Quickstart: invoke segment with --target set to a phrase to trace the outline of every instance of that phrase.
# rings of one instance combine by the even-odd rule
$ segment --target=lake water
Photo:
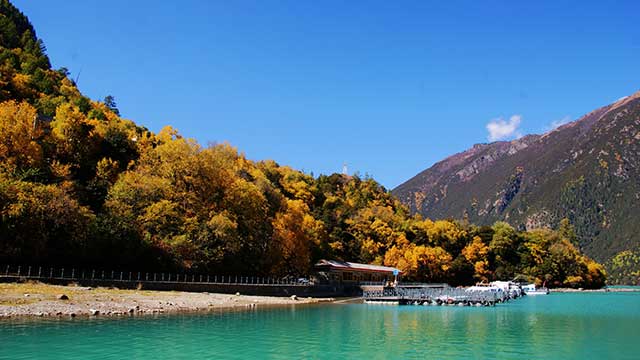
[[[0,320],[0,359],[318,359],[636,359],[640,359],[640,293],[570,293],[524,298],[490,308],[476,308],[366,305],[362,304],[307,306],[210,313],[202,315],[169,315],[154,317],[30,320]]]

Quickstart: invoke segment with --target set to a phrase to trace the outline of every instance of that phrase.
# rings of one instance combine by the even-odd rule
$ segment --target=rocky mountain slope
[[[580,239],[580,245],[586,253],[601,261],[606,261],[626,249],[636,250],[640,243],[640,116],[640,91],[594,111],[573,122],[542,135],[530,135],[514,141],[479,144],[464,152],[451,156],[417,175],[393,190],[394,194],[413,211],[430,218],[463,218],[478,224],[490,224],[498,220],[504,220],[521,229],[544,227],[556,228],[562,218],[568,218],[575,227]]]

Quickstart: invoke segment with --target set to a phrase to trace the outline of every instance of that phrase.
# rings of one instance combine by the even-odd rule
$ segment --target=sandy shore
[[[164,291],[126,290],[72,286],[61,286],[38,283],[2,283],[0,287],[0,318],[23,316],[112,316],[204,311],[217,309],[250,308],[277,305],[287,305],[329,302],[334,299],[298,298],[291,298],[200,293]]]

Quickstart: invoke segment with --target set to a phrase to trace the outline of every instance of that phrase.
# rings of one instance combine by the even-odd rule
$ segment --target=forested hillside
[[[316,260],[325,258],[392,265],[404,270],[406,279],[467,284],[480,280],[507,279],[520,274],[552,286],[599,287],[605,282],[603,267],[581,254],[574,245],[578,241],[569,223],[557,230],[517,231],[504,222],[481,228],[465,222],[425,220],[409,214],[409,210],[373,179],[335,174],[315,177],[271,161],[252,162],[229,144],[203,146],[167,126],[157,134],[121,117],[112,96],[98,102],[83,96],[64,69],[52,70],[43,45],[26,17],[7,0],[0,1],[0,262],[104,267],[139,270],[172,269],[223,274],[287,275],[308,273]]]

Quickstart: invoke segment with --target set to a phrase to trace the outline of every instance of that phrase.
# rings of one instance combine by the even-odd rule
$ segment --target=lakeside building
[[[399,281],[402,273],[399,269],[385,266],[345,262],[334,260],[320,260],[314,267],[318,273],[323,275],[326,280],[337,283],[351,283],[355,284],[365,282],[378,282],[383,283]]]

